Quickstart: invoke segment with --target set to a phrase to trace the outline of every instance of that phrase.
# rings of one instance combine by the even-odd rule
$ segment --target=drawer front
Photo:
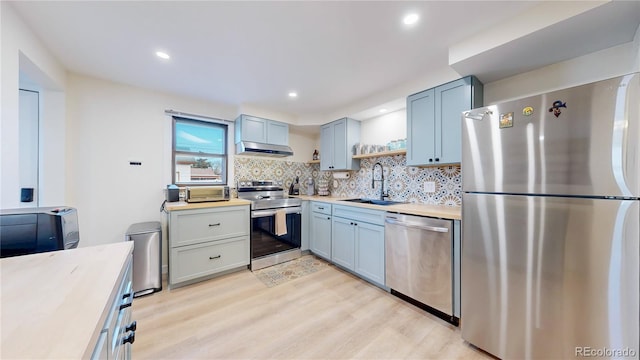
[[[171,249],[170,258],[170,279],[171,284],[175,284],[224,271],[248,265],[249,263],[249,236],[194,245],[185,246]]]
[[[115,302],[113,310],[113,317],[111,318],[110,333],[110,358],[117,359],[121,348],[123,338],[128,335],[126,332],[126,327],[131,323],[131,307],[133,300],[132,277],[132,258],[128,265],[121,284],[120,289]]]
[[[318,202],[312,202],[311,205],[312,212],[316,212],[331,215],[332,209],[332,205],[328,203]]]
[[[336,216],[346,218],[351,220],[358,221],[366,222],[371,224],[380,225],[384,225],[384,220],[385,212],[380,210],[376,210],[357,207],[337,205],[333,207],[333,215]]]
[[[170,223],[169,236],[170,247],[190,245],[216,240],[249,235],[249,206],[232,206],[212,209],[187,210],[171,212]]]

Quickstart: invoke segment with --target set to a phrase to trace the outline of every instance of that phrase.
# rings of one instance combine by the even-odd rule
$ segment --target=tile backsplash
[[[359,171],[351,171],[349,179],[333,179],[332,172],[319,170],[319,164],[311,164],[282,160],[235,156],[234,165],[234,185],[240,179],[265,179],[284,180],[287,188],[298,175],[301,184],[300,189],[301,194],[306,194],[305,182],[309,177],[313,178],[317,188],[318,179],[325,179],[329,181],[331,196],[378,198],[380,191],[380,182],[376,181],[375,188],[372,190],[372,169],[375,163],[380,162],[384,169],[385,189],[391,200],[439,205],[460,206],[462,197],[461,168],[459,164],[436,167],[423,168],[406,166],[406,155],[394,155],[361,159]],[[424,192],[424,184],[428,181],[433,181],[435,185],[435,192],[431,193]],[[375,172],[375,179],[380,179],[380,171],[378,166]]]
[[[300,189],[301,193],[305,194],[306,190],[305,181],[311,176],[316,184],[320,173],[318,164],[312,164],[267,158],[263,158],[240,156],[235,156],[234,163],[234,179],[233,186],[236,186],[239,179],[250,180],[284,180],[287,189],[298,175],[301,184]]]

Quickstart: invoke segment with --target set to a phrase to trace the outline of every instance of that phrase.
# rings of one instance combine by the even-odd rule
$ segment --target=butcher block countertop
[[[195,209],[210,208],[230,206],[246,205],[250,205],[252,203],[248,200],[233,198],[227,201],[205,202],[188,203],[183,201],[177,202],[167,202],[165,206],[167,211],[174,211]]]
[[[338,205],[342,205],[353,206],[386,211],[413,215],[434,217],[457,220],[461,220],[461,207],[455,207],[439,205],[432,205],[412,203],[403,204],[383,205],[367,204],[342,201],[349,198],[326,196],[314,196],[300,195],[296,197],[306,200],[326,202]]]
[[[119,289],[120,280],[123,274],[127,260],[133,249],[133,242],[123,242],[111,244],[6,258],[0,260],[1,284],[0,302],[1,306],[0,319],[1,332],[0,359],[71,359],[90,358],[101,330],[110,310],[110,306]]]

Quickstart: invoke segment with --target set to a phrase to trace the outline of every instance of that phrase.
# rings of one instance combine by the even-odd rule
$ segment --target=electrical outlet
[[[435,193],[435,182],[433,181],[427,181],[425,182],[424,183],[424,192],[429,193]]]

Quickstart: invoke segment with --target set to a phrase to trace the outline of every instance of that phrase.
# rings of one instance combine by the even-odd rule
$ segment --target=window
[[[227,125],[217,123],[173,117],[173,183],[179,185],[216,185],[227,184]]]

